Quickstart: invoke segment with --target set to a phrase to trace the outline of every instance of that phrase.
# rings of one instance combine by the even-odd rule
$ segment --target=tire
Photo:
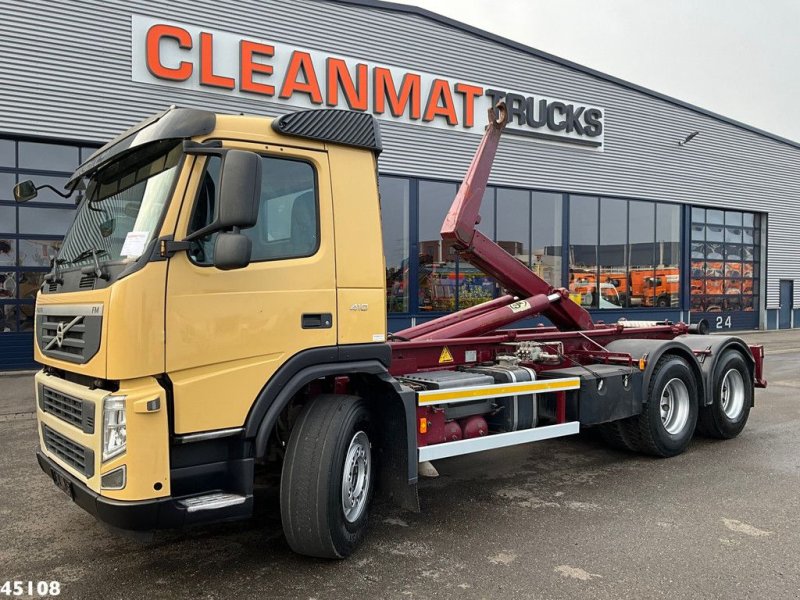
[[[669,307],[671,304],[671,298],[667,296],[660,296],[657,300],[656,304],[657,306],[662,308]]]
[[[657,362],[651,377],[643,410],[631,428],[631,440],[640,452],[660,457],[671,457],[682,453],[691,441],[697,421],[698,413],[698,386],[693,372],[686,360],[674,355],[666,355]]]
[[[629,451],[637,451],[638,449],[635,444],[629,433],[629,418],[621,421],[616,421],[600,425],[598,429],[602,439],[606,444],[615,449]]]
[[[753,399],[753,389],[752,378],[745,359],[739,351],[728,350],[720,358],[714,370],[713,385],[713,400],[711,404],[700,409],[697,430],[705,436],[721,439],[730,439],[736,437],[746,425]]]
[[[340,559],[349,556],[362,540],[367,527],[369,505],[371,501],[376,477],[375,458],[370,441],[374,435],[373,423],[366,401],[356,396],[326,394],[315,397],[305,405],[291,432],[282,469],[280,489],[280,502],[283,530],[290,547],[299,554],[323,558]],[[349,466],[350,484],[345,478],[346,462]],[[355,492],[355,501],[344,495],[348,492]]]

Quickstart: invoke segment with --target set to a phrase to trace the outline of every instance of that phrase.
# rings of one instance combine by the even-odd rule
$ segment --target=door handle
[[[327,329],[332,327],[332,313],[303,313],[301,321],[301,327],[304,329]]]

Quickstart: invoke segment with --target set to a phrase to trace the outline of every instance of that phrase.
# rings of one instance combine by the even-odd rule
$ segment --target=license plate
[[[53,480],[57,487],[63,491],[66,495],[73,499],[73,492],[72,483],[65,477],[59,473],[55,471],[51,471],[51,475]]]

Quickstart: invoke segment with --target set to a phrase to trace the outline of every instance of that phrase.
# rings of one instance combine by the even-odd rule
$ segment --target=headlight
[[[102,459],[105,461],[125,451],[126,446],[126,427],[125,396],[114,396],[112,395],[105,398],[103,404],[103,444]]]

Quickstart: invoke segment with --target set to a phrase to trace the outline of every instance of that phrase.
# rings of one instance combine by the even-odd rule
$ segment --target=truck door
[[[181,433],[242,426],[254,399],[274,372],[290,357],[308,348],[336,345],[337,338],[335,265],[331,197],[328,158],[325,152],[281,147],[279,154],[264,153],[264,146],[237,144],[238,148],[261,153],[263,171],[260,209],[256,226],[243,231],[253,242],[250,266],[225,272],[212,266],[215,234],[194,243],[188,252],[179,252],[169,259],[166,307],[166,369],[174,390],[174,432]],[[175,235],[177,240],[213,221],[222,160],[217,156],[199,157],[184,199]]]

